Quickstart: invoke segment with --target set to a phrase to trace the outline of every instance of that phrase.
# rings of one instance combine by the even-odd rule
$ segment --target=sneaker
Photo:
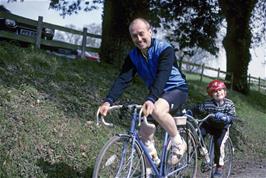
[[[175,165],[179,162],[186,151],[187,150],[187,146],[186,142],[182,139],[182,143],[179,144],[173,143],[172,142],[172,146],[171,155],[168,161],[168,164],[171,165]]]
[[[215,173],[214,171],[213,178],[215,178],[223,177],[223,167],[221,166],[216,166]]]

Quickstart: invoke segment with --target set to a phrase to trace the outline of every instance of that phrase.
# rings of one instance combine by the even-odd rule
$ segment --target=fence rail
[[[37,34],[35,38],[34,37],[19,35],[18,34],[6,31],[0,31],[0,37],[2,38],[6,38],[34,44],[36,48],[40,48],[41,45],[43,45],[54,48],[61,48],[73,50],[81,50],[81,56],[84,57],[85,53],[85,51],[98,52],[99,52],[99,48],[87,46],[86,43],[88,37],[101,39],[101,35],[92,34],[87,32],[87,28],[83,28],[83,31],[81,31],[65,27],[60,26],[45,22],[43,22],[43,17],[39,16],[37,21],[19,16],[14,14],[4,12],[0,12],[0,18],[15,20],[17,22],[33,26],[36,28]],[[82,36],[82,43],[81,45],[77,45],[64,42],[61,41],[41,39],[41,33],[43,28],[48,28],[52,29],[66,32]]]
[[[73,29],[52,24],[44,22],[43,17],[39,16],[37,21],[30,19],[18,16],[10,13],[0,12],[0,18],[5,18],[14,20],[21,23],[30,25],[36,27],[37,34],[36,37],[37,38],[20,35],[10,32],[4,31],[0,31],[0,38],[6,38],[20,41],[34,44],[38,48],[43,45],[55,48],[61,48],[75,50],[81,50],[81,57],[84,57],[86,51],[99,52],[99,48],[92,47],[86,46],[87,37],[101,39],[101,35],[92,34],[87,32],[87,28],[83,28],[83,31]],[[219,68],[215,68],[207,66],[204,64],[196,64],[191,62],[185,61],[180,60],[179,65],[183,70],[182,65],[193,66],[198,69],[194,71],[186,71],[188,72],[200,75],[200,81],[202,81],[204,77],[210,78],[215,79],[213,78],[221,79],[231,84],[234,76],[230,73],[223,71]],[[77,45],[68,43],[60,41],[41,39],[41,33],[43,28],[48,28],[61,31],[67,32],[73,34],[82,36],[82,45]],[[266,80],[248,75],[248,83],[250,88],[254,88],[260,91],[266,91]],[[217,72],[216,76],[207,75],[204,71],[209,70]],[[222,76],[232,75],[231,81],[226,81]]]
[[[199,80],[202,81],[203,79],[203,77],[214,79],[220,79],[226,82],[231,84],[233,80],[233,74],[229,72],[223,71],[219,68],[210,67],[205,65],[206,64],[196,64],[188,61],[184,61],[180,60],[179,63],[180,68],[185,71],[189,73],[192,73],[200,76]],[[266,80],[259,78],[261,77],[256,77],[252,76],[249,74],[247,79],[249,87],[253,89],[255,89],[261,92],[266,92]],[[207,70],[217,72],[217,75],[209,75],[204,72]],[[225,80],[225,77],[222,77],[221,74],[225,76],[228,75],[232,75],[231,80],[232,81],[229,81]],[[183,65],[195,67],[197,68],[194,70],[187,70],[185,66]]]

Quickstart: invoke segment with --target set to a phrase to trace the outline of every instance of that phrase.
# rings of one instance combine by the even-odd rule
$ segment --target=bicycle
[[[207,138],[204,139],[200,131],[200,127],[204,121],[205,121],[211,117],[214,117],[214,114],[210,114],[200,120],[195,118],[189,114],[185,114],[187,117],[187,126],[193,135],[195,142],[198,147],[197,149],[203,157],[204,158],[202,161],[200,168],[201,173],[205,174],[204,177],[213,177],[213,174],[215,170],[214,159],[214,143],[213,136],[209,134],[208,134]],[[234,152],[234,148],[230,137],[229,136],[224,144],[224,160],[223,177],[227,178],[230,176],[232,167],[233,156]]]
[[[137,127],[143,122],[149,124],[146,117],[141,117],[142,110],[140,109],[142,105],[132,104],[130,105],[117,105],[110,107],[109,111],[116,109],[128,110],[131,114],[131,124],[127,134],[118,134],[110,138],[102,148],[97,157],[96,162],[94,167],[93,178],[103,177],[118,178],[146,178],[146,169],[148,164],[149,164],[155,177],[165,178],[168,177],[195,177],[197,170],[197,153],[196,149],[197,147],[191,132],[186,126],[186,116],[174,116],[179,132],[187,144],[187,151],[177,165],[169,165],[167,162],[169,156],[171,156],[171,144],[168,133],[164,131],[164,137],[162,147],[161,155],[159,155],[160,160],[160,164],[158,165],[154,162],[146,147],[139,137]],[[100,121],[105,125],[112,126],[112,124],[105,121],[103,117],[99,115],[99,109],[97,112],[97,125]]]

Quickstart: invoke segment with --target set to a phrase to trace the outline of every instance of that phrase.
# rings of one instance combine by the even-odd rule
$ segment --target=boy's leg
[[[219,161],[219,165],[223,166],[224,165],[225,151],[225,143],[229,137],[229,129],[225,129],[224,128],[223,133],[225,133],[223,138],[221,138],[220,151]]]
[[[214,175],[221,176],[222,176],[222,169],[224,165],[224,161],[225,153],[224,149],[225,147],[225,143],[229,136],[229,129],[225,128],[220,132],[218,132],[219,134],[214,135],[214,162],[216,165],[216,169]]]

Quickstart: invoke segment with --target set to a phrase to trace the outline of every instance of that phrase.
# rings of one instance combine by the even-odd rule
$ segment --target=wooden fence
[[[29,25],[35,27],[37,34],[35,38],[34,37],[19,35],[13,32],[4,31],[0,31],[0,37],[2,38],[6,38],[20,41],[34,44],[36,48],[40,48],[41,45],[51,47],[54,49],[60,48],[74,50],[81,50],[81,57],[84,57],[85,53],[85,51],[98,52],[99,52],[99,48],[91,47],[86,46],[87,39],[88,37],[101,39],[101,35],[91,34],[92,33],[87,33],[87,28],[83,28],[83,31],[80,31],[73,29],[52,24],[44,22],[43,17],[39,16],[37,21],[30,19],[18,16],[10,13],[0,12],[0,18],[15,20],[17,22]],[[71,33],[73,34],[82,36],[82,43],[81,45],[77,45],[64,42],[60,41],[52,40],[41,39],[42,28],[47,28],[61,31]]]
[[[99,48],[91,47],[86,46],[87,39],[88,37],[101,39],[101,35],[99,35],[88,33],[86,28],[83,28],[83,31],[80,31],[73,29],[52,24],[44,22],[43,17],[39,16],[37,21],[12,14],[3,12],[0,12],[0,18],[6,18],[14,20],[18,22],[30,25],[36,27],[37,34],[36,38],[32,37],[24,36],[9,32],[5,31],[0,31],[0,37],[5,38],[26,42],[34,44],[38,49],[42,45],[48,46],[54,48],[54,49],[59,48],[75,50],[81,50],[81,57],[84,57],[85,51],[99,52]],[[228,83],[232,83],[234,76],[230,73],[220,70],[220,68],[215,68],[207,66],[204,64],[197,64],[185,61],[180,61],[179,65],[183,70],[182,65],[194,66],[198,69],[194,71],[186,71],[195,74],[200,75],[199,81],[202,81],[204,77],[210,78],[215,79],[213,78],[221,79],[225,81],[225,76],[228,75],[232,75],[231,81],[226,81]],[[82,45],[76,45],[64,42],[53,40],[47,40],[41,38],[41,33],[43,28],[48,28],[83,36],[82,37]],[[251,89],[256,89],[259,91],[266,91],[266,80],[259,78],[254,77],[249,75],[248,78],[248,83]],[[207,70],[215,71],[218,75],[208,75],[204,72]]]
[[[191,62],[185,61],[180,60],[179,63],[180,68],[186,72],[191,73],[193,73],[200,76],[199,79],[201,82],[203,79],[203,77],[205,77],[213,79],[220,79],[226,82],[231,84],[234,76],[231,73],[223,71],[219,68],[215,68],[207,66],[204,64],[196,64]],[[254,77],[249,74],[247,80],[248,80],[248,84],[251,89],[254,89],[265,93],[266,91],[266,80],[260,78]],[[217,74],[215,75],[210,75],[206,74],[206,70],[213,71]],[[231,75],[231,81],[226,81],[225,78],[226,75]],[[197,68],[193,70],[187,70],[187,66],[191,66]],[[185,64],[186,66],[184,66]],[[233,85],[229,85],[231,86]]]

